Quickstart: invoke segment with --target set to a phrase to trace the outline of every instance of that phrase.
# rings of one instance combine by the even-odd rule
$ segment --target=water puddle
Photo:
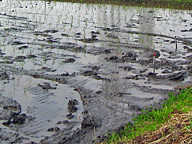
[[[21,104],[22,108],[22,113],[24,113],[28,116],[30,116],[34,118],[26,125],[16,127],[16,128],[12,127],[11,129],[16,130],[20,132],[24,135],[29,137],[29,139],[38,142],[46,136],[53,134],[47,131],[50,127],[54,127],[56,126],[61,129],[68,127],[64,124],[58,125],[58,121],[64,121],[69,119],[65,116],[69,114],[68,107],[67,109],[69,100],[75,99],[79,102],[77,106],[78,110],[73,114],[74,118],[70,121],[76,121],[76,125],[72,129],[80,128],[80,125],[82,118],[81,114],[83,110],[83,106],[81,101],[80,96],[74,89],[74,88],[67,85],[57,83],[52,81],[40,79],[36,79],[32,77],[24,75],[20,76],[16,75],[11,80],[7,81],[1,81],[0,86],[0,90],[2,95],[10,98],[15,100]],[[49,87],[47,90],[45,86]]]

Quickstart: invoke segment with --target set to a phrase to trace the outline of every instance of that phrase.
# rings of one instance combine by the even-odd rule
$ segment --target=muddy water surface
[[[36,139],[40,140],[47,135],[50,135],[50,132],[47,132],[48,129],[54,125],[57,125],[58,121],[62,121],[67,120],[66,114],[68,114],[67,105],[68,107],[68,101],[75,98],[75,99],[79,101],[78,109],[76,117],[74,114],[74,116],[76,120],[78,115],[80,116],[82,111],[82,105],[79,94],[73,90],[73,88],[66,85],[41,79],[35,79],[32,77],[23,75],[21,76],[14,76],[13,80],[6,81],[2,81],[0,88],[1,90],[2,95],[7,96],[12,99],[14,99],[21,104],[22,108],[22,113],[29,115],[27,116],[31,116],[32,120],[29,124],[21,128],[19,127],[15,129],[17,129],[23,133],[32,137]],[[42,87],[49,83],[50,88],[47,88],[50,90],[46,90]],[[73,128],[81,127],[80,126],[80,122]],[[58,128],[62,128],[61,129],[65,127],[64,125],[59,125]],[[79,121],[81,121],[80,117],[79,118],[78,122]]]
[[[0,85],[1,95],[0,104],[2,116],[1,134],[1,140],[7,143],[13,142],[17,143],[33,141],[37,143],[90,143],[99,139],[108,132],[119,128],[131,120],[134,114],[139,114],[143,108],[148,108],[152,106],[158,106],[162,101],[168,97],[168,93],[173,90],[177,86],[190,83],[192,68],[191,64],[192,40],[192,12],[184,10],[145,8],[95,4],[84,4],[60,2],[30,1],[12,0],[1,0],[0,5],[0,60],[1,64],[0,71],[1,72]],[[155,61],[155,67],[153,64],[153,54],[156,53]]]

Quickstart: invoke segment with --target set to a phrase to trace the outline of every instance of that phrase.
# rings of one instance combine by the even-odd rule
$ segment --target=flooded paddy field
[[[28,143],[32,142],[37,143],[92,143],[103,139],[109,133],[120,128],[127,123],[131,121],[134,116],[140,114],[142,109],[153,107],[159,107],[162,101],[168,97],[168,93],[172,91],[181,85],[187,84],[191,84],[191,76],[192,68],[191,64],[192,56],[192,11],[186,10],[178,10],[132,7],[127,7],[114,5],[96,4],[84,4],[61,2],[31,1],[12,0],[1,0],[0,5],[0,89],[1,94],[0,99],[0,140],[4,143]],[[154,54],[155,52],[155,65],[153,65]]]

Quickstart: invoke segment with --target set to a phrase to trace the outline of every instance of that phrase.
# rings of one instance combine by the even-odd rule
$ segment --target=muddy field
[[[76,143],[91,143],[102,140],[112,131],[120,129],[122,126],[131,121],[134,116],[139,114],[143,108],[159,107],[162,101],[168,97],[168,93],[172,91],[178,86],[191,83],[192,62],[192,12],[185,10],[174,10],[116,6],[112,5],[81,4],[38,1],[2,0],[0,4],[0,94],[0,141],[3,143],[48,143],[52,144],[63,143],[67,144]],[[153,65],[153,56],[155,52],[155,65]]]

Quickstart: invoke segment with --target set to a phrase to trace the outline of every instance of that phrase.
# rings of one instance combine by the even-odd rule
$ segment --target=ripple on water
[[[24,75],[22,76],[16,75],[13,80],[5,81],[0,81],[0,88],[2,95],[8,97],[12,98],[21,104],[22,108],[22,113],[25,113],[28,117],[29,115],[35,118],[26,125],[20,126],[19,125],[18,130],[25,135],[26,135],[31,139],[35,139],[39,140],[43,137],[52,134],[52,133],[46,131],[51,127],[55,127],[56,125],[60,128],[64,128],[67,127],[63,124],[57,125],[57,122],[67,120],[66,115],[69,113],[67,108],[69,99],[74,99],[78,100],[78,106],[77,104],[78,109],[74,116],[73,120],[79,121],[75,127],[77,128],[80,127],[80,123],[82,119],[77,119],[83,110],[83,108],[79,93],[74,91],[73,87],[64,84],[60,84],[56,82],[51,81],[42,79],[36,79],[32,77]],[[44,87],[46,84],[50,86],[47,90]]]

